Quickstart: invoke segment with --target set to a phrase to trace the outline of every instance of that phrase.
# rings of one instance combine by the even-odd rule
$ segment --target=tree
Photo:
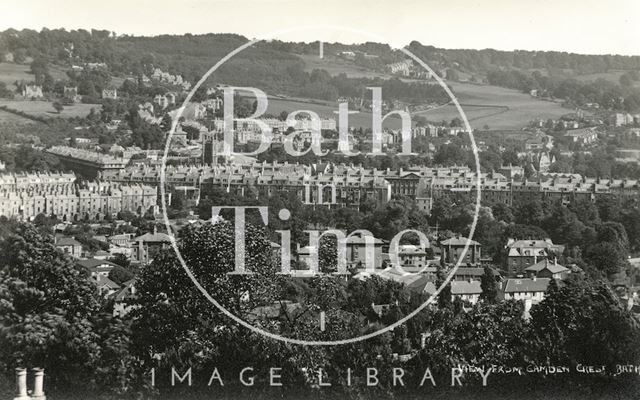
[[[453,81],[457,81],[460,79],[458,71],[452,68],[447,68],[446,73],[446,79],[449,80]]]
[[[52,236],[41,232],[31,225],[18,225],[14,232],[0,243],[3,256],[0,261],[0,324],[3,328],[0,334],[0,358],[8,365],[37,365],[48,369],[48,378],[55,382],[90,381],[101,352],[99,336],[93,328],[101,306],[96,287],[89,279],[85,271],[77,269],[73,260],[56,249]]]
[[[431,329],[432,334],[427,337],[424,349],[417,356],[414,362],[422,371],[429,366],[434,372],[450,372],[450,368],[459,365],[467,365],[484,366],[499,365],[512,366],[524,364],[524,352],[527,346],[527,329],[522,317],[523,309],[522,303],[513,301],[507,301],[493,304],[483,302],[476,305],[468,312],[463,312],[455,316],[445,313],[436,322],[437,329]]]
[[[451,294],[451,285],[450,283],[443,287],[438,296],[437,300],[439,308],[450,308],[452,303]],[[436,274],[436,280],[435,284],[437,288],[441,288],[445,281],[447,276],[443,266],[438,264]]]
[[[551,238],[555,243],[562,242],[571,246],[588,245],[585,241],[583,236],[586,226],[578,219],[576,215],[567,208],[563,206],[559,206],[554,208],[544,224],[546,231],[550,233]]]
[[[614,244],[622,254],[625,259],[629,248],[629,240],[625,228],[621,223],[615,222],[605,222],[597,227],[597,240],[600,242],[606,242]]]
[[[14,96],[12,91],[8,89],[5,82],[0,82],[0,98],[13,98]]]
[[[620,272],[625,262],[625,258],[620,248],[616,244],[609,242],[599,242],[587,249],[586,260],[598,270],[608,275],[611,275]]]
[[[482,292],[480,296],[481,299],[488,302],[495,302],[497,299],[497,283],[495,278],[493,269],[488,266],[484,266],[484,273],[481,278],[481,286]]]
[[[517,207],[515,214],[517,223],[521,224],[541,226],[542,224],[547,218],[549,214],[549,209],[548,204],[538,200],[534,200],[529,202],[523,203]]]
[[[117,254],[107,260],[111,262],[112,262],[126,269],[130,269],[131,263],[130,259],[125,255],[121,253],[119,253]]]
[[[513,212],[510,206],[501,202],[498,202],[492,206],[492,211],[494,218],[498,221],[503,221],[507,223],[513,222],[514,217]]]
[[[531,310],[532,343],[531,348],[531,361],[554,365],[575,365],[581,363],[585,365],[604,365],[614,371],[617,364],[637,363],[640,359],[640,335],[635,327],[631,316],[621,305],[616,296],[604,282],[594,282],[586,280],[568,280],[562,288],[547,293],[544,300]]]
[[[338,262],[338,247],[337,238],[333,235],[328,236],[324,236],[320,239],[319,243],[318,254],[318,271],[325,273],[337,272]]]
[[[130,280],[134,278],[134,274],[129,270],[121,266],[115,266],[109,273],[108,277],[117,284],[121,284]]]
[[[280,280],[273,262],[270,243],[262,231],[249,224],[245,228],[245,267],[252,275],[228,274],[235,270],[235,237],[233,224],[224,221],[213,224],[184,227],[180,234],[180,252],[186,264],[211,296],[232,313],[243,318],[258,306],[269,305],[279,294]],[[181,340],[193,340],[191,331],[208,332],[215,324],[228,325],[229,320],[203,296],[186,274],[173,251],[167,251],[159,254],[151,264],[142,268],[137,279],[137,309],[132,312],[134,320],[133,330],[139,344],[161,350],[178,349]]]
[[[58,114],[60,114],[64,108],[63,104],[59,101],[54,101],[52,104],[53,108],[55,109]]]

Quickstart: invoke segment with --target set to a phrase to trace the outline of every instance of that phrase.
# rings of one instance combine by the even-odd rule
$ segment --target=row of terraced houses
[[[100,220],[108,216],[115,216],[121,212],[126,211],[142,215],[148,212],[157,212],[157,188],[150,185],[92,181],[78,181],[74,173],[31,173],[27,174],[0,174],[0,216],[22,220],[30,220],[39,214],[50,215],[55,215],[63,221],[74,221],[83,219]]]
[[[540,173],[535,180],[526,180],[506,166],[503,170],[478,174],[465,166],[434,168],[421,166],[395,170],[369,169],[351,165],[317,164],[312,166],[275,162],[270,163],[235,164],[210,166],[168,166],[165,173],[167,192],[179,192],[196,201],[214,187],[222,188],[231,193],[246,197],[270,196],[279,192],[293,192],[305,204],[333,207],[357,207],[364,199],[372,199],[378,202],[387,202],[394,196],[405,196],[415,200],[420,208],[428,212],[434,199],[443,196],[455,196],[475,200],[479,181],[483,204],[499,203],[514,205],[538,199],[567,204],[573,201],[593,201],[600,196],[637,197],[640,192],[639,180],[631,180],[587,178],[577,174]],[[159,185],[161,166],[136,166],[102,172],[99,177],[103,180],[123,184],[135,183],[155,186]]]

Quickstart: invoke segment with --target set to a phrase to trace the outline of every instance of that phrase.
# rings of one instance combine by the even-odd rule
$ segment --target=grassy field
[[[572,111],[563,107],[558,103],[541,100],[515,90],[486,85],[479,85],[468,83],[448,82],[473,128],[478,129],[488,125],[490,129],[497,130],[518,129],[526,125],[530,120],[538,118],[546,119],[555,118]],[[441,108],[420,112],[416,115],[421,115],[432,121],[450,120],[459,116],[458,111],[452,104]]]
[[[463,109],[473,128],[482,129],[485,125],[494,130],[505,130],[522,128],[532,119],[541,118],[545,119],[558,117],[572,111],[563,108],[557,103],[537,99],[518,91],[499,87],[460,82],[446,82],[452,89]],[[333,56],[327,56],[321,60],[317,55],[300,55],[306,65],[305,69],[309,71],[318,68],[326,69],[332,75],[344,73],[351,77],[376,77],[389,78],[391,75],[369,71],[343,59]],[[460,116],[454,105],[447,105],[435,109],[418,112],[414,115],[421,115],[434,122],[447,121]],[[269,112],[276,113],[309,107],[309,105],[288,101],[283,102],[275,101],[269,106]],[[356,126],[371,127],[370,115],[363,113],[350,116],[350,125]],[[313,105],[311,109],[316,111],[322,115],[332,116],[331,109],[329,112],[323,107]],[[385,125],[391,128],[399,128],[399,119],[386,121]]]
[[[30,72],[30,67],[27,65],[16,64],[10,63],[0,63],[0,82],[7,84],[8,88],[12,90],[15,90],[14,82],[22,80],[29,81],[34,81],[34,76]]]
[[[494,130],[500,130],[519,129],[527,125],[529,121],[538,118],[557,118],[572,111],[561,107],[559,103],[540,100],[517,91],[493,86],[451,82],[449,83],[462,107],[473,129],[482,129],[485,125]],[[270,99],[267,112],[276,115],[283,111],[288,112],[307,109],[315,111],[322,117],[338,118],[333,111],[337,110],[337,105],[331,106],[307,103],[300,101],[292,100]],[[451,104],[434,109],[418,112],[413,115],[421,115],[434,122],[447,121],[460,116],[457,109]],[[349,116],[349,126],[371,128],[371,114],[362,112]],[[400,128],[400,120],[390,118],[384,121],[384,126],[393,129]]]
[[[34,81],[34,76],[30,71],[30,66],[26,64],[19,64],[0,62],[0,82],[6,83],[10,89],[15,90],[14,82],[22,80],[29,82]],[[66,72],[68,68],[56,65],[49,65],[49,72],[54,80],[59,80],[68,81],[69,78]],[[121,86],[124,81],[124,78],[116,77],[112,77],[111,85],[117,87]]]
[[[310,110],[315,112],[322,118],[334,118],[338,123],[338,116],[333,112],[338,110],[338,105],[331,106],[294,100],[269,99],[267,113],[277,115],[284,111],[288,113],[298,110]],[[370,128],[372,124],[372,117],[371,113],[365,112],[349,115],[348,125],[351,127],[357,127]],[[402,126],[398,118],[388,118],[383,122],[383,126],[392,129],[398,129]]]
[[[321,59],[318,55],[298,55],[305,63],[305,69],[308,73],[314,69],[324,69],[331,75],[338,75],[344,72],[348,77],[357,78],[373,78],[378,77],[387,78],[391,75],[375,72],[358,66],[351,62],[335,56],[328,55]]]
[[[66,105],[60,114],[57,113],[53,107],[51,102],[45,101],[31,101],[27,100],[23,101],[15,100],[0,100],[0,106],[5,106],[11,109],[21,111],[33,116],[40,117],[49,118],[64,117],[62,118],[79,117],[84,117],[89,114],[91,108],[95,108],[98,112],[101,106],[98,104],[82,104]],[[4,117],[4,114],[0,114],[0,118]],[[19,118],[19,116],[14,117]]]

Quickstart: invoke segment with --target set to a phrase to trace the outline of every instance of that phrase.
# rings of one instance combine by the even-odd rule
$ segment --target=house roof
[[[96,235],[92,237],[94,238],[93,239],[106,243],[107,241],[107,237],[104,235]]]
[[[112,262],[105,260],[101,260],[92,258],[85,260],[80,260],[76,263],[79,265],[90,270],[105,269],[111,269],[119,265]]]
[[[57,239],[55,245],[59,247],[64,246],[82,246],[82,244],[73,238],[71,237],[61,237]]]
[[[120,288],[120,285],[119,285],[107,277],[102,275],[97,275],[94,279],[98,287],[106,287],[110,289],[116,290]]]
[[[130,240],[131,236],[130,234],[118,234],[110,236],[108,238],[109,241],[122,240]]]
[[[553,246],[552,242],[545,240],[534,240],[528,239],[530,240],[516,240],[506,246],[506,247],[511,248],[543,248],[545,249]]]
[[[540,256],[546,256],[548,251],[552,251],[558,253],[564,252],[565,245],[555,244],[549,239],[543,240],[535,240],[531,239],[523,240],[512,240],[511,238],[505,247],[509,249],[508,254],[509,257],[520,256],[531,256],[535,255]]]
[[[459,276],[457,275],[464,276],[477,276],[479,277],[484,275],[484,268],[482,267],[459,267],[456,271],[454,275]],[[494,276],[500,275],[499,274],[495,269],[491,268],[490,269],[491,271]]]
[[[409,285],[414,282],[419,280],[423,276],[422,274],[414,273],[409,272],[400,267],[395,266],[391,266],[382,271],[376,273],[380,276],[380,277]]]
[[[455,295],[474,294],[478,294],[482,293],[481,285],[481,281],[470,281],[472,282],[464,281],[451,281],[451,294]]]
[[[349,245],[361,245],[359,244],[366,245],[367,243],[367,235],[355,235],[347,237],[346,244]],[[374,240],[372,240],[372,244],[377,245],[381,245],[385,242],[381,239],[370,236],[369,237]]]
[[[135,238],[134,241],[137,242],[152,242],[159,243],[164,242],[168,243],[172,242],[170,236],[164,233],[159,232],[151,233],[149,232]]]
[[[134,289],[135,278],[134,278],[121,284],[122,289],[114,296],[115,301],[123,301],[130,298],[134,298],[135,296],[135,287]]]
[[[441,245],[450,246],[465,246],[468,241],[470,245],[481,245],[478,242],[461,236],[456,236],[458,237],[453,237],[448,239],[441,242]]]
[[[545,269],[549,270],[553,274],[569,271],[569,269],[559,264],[555,263],[550,263],[547,258],[537,263],[526,268],[525,271],[530,272],[534,272],[539,273]]]
[[[426,251],[424,248],[414,245],[401,245],[403,246],[399,246],[399,255],[426,255]]]
[[[592,135],[596,133],[595,128],[593,127],[588,127],[586,128],[580,128],[568,130],[566,131],[565,136],[574,137],[583,137]]]
[[[527,279],[508,279],[505,284],[504,293],[524,292],[546,292],[551,278],[541,278],[531,279],[525,278]]]
[[[428,276],[421,276],[420,278],[408,284],[407,283],[407,288],[412,291],[421,293],[425,293],[431,295],[436,292],[436,286]]]

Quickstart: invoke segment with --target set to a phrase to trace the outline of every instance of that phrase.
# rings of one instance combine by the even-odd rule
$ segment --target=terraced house
[[[148,212],[157,212],[157,191],[155,187],[139,184],[123,184],[104,182],[76,182],[75,174],[53,173],[34,173],[32,174],[6,174],[0,175],[0,216],[22,220],[31,220],[39,214],[54,215],[64,221],[74,221],[83,219],[100,220],[108,216],[116,216],[119,212],[127,211],[142,215]]]

